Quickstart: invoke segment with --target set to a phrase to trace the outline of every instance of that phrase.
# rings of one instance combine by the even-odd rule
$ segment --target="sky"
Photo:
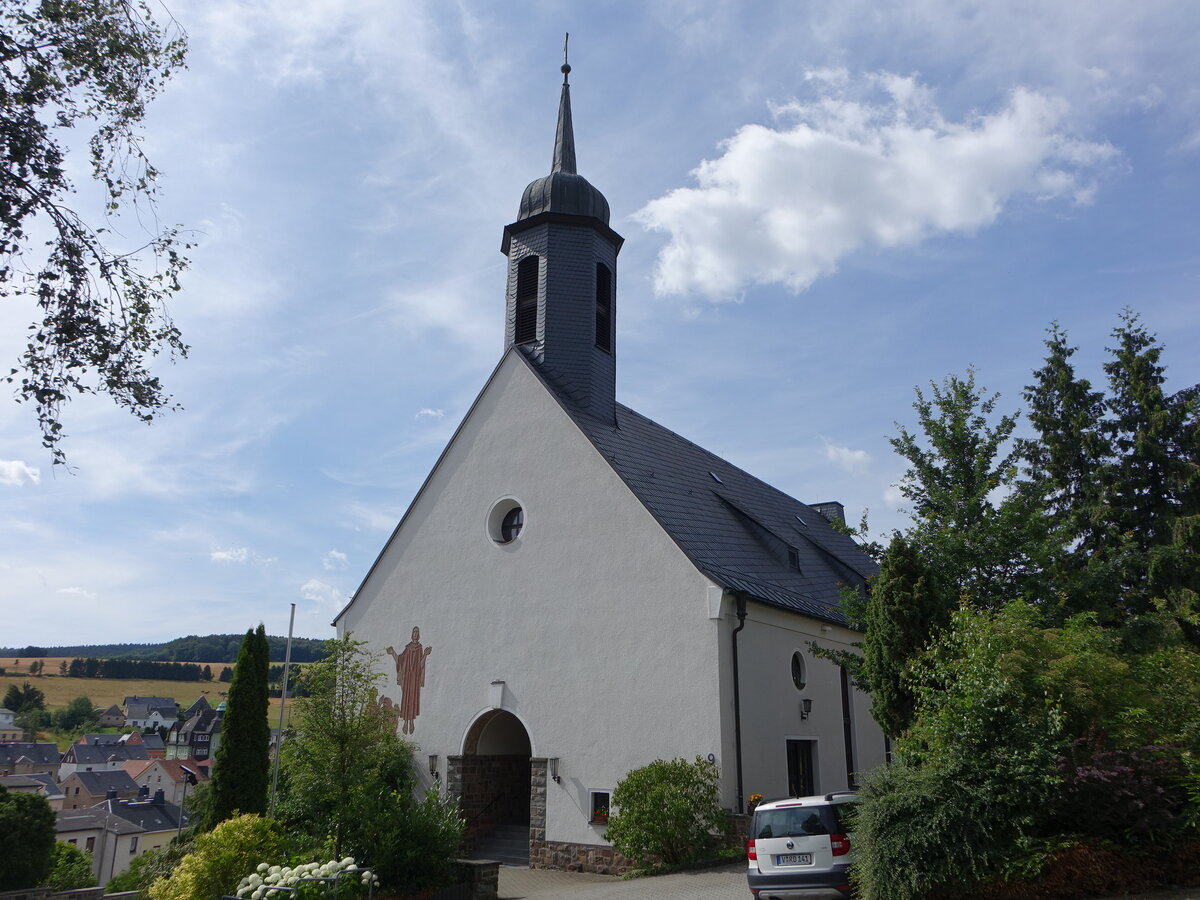
[[[148,112],[143,147],[163,174],[159,218],[190,230],[191,266],[170,311],[191,349],[187,359],[155,366],[180,409],[146,426],[102,398],[83,397],[64,408],[68,467],[52,465],[29,407],[0,402],[0,646],[154,641],[265,626],[285,635],[293,602],[298,636],[332,637],[331,620],[360,582],[503,352],[504,258],[498,248],[526,184],[550,171],[564,32],[570,32],[571,86],[579,171],[610,200],[613,228],[626,238],[617,270],[618,400],[804,501],[840,500],[854,522],[868,509],[872,534],[905,526],[901,462],[887,440],[913,422],[914,388],[972,368],[1005,412],[1018,410],[1052,320],[1070,333],[1081,374],[1097,382],[1121,309],[1132,308],[1164,344],[1169,390],[1200,383],[1200,5],[1188,0],[1023,0],[978,5],[947,0],[524,2],[422,0],[171,0],[169,9],[189,37],[189,61]],[[16,360],[32,311],[9,299],[0,308],[0,360]],[[88,171],[78,154],[70,162],[82,187]]]

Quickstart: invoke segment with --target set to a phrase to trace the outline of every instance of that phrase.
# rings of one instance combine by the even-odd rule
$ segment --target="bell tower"
[[[624,239],[609,227],[609,205],[603,194],[577,173],[568,78],[571,68],[565,60],[551,173],[530,183],[522,194],[517,220],[504,229],[502,251],[508,258],[506,298],[505,347],[518,346],[569,402],[582,412],[608,422],[615,420],[615,367],[616,259]]]

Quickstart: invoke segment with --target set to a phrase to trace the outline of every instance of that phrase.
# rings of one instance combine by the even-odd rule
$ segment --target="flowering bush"
[[[157,878],[148,890],[152,900],[210,900],[233,892],[242,874],[254,866],[256,860],[285,856],[289,843],[273,820],[250,814],[226,820],[209,833],[196,837],[194,848],[168,877]]]
[[[255,872],[242,879],[236,891],[237,896],[246,900],[262,900],[273,897],[282,898],[292,895],[300,897],[312,897],[333,895],[343,900],[358,896],[379,883],[372,870],[357,868],[353,856],[339,860],[333,860],[324,863],[312,862],[290,867],[260,863]],[[317,879],[334,879],[328,883]]]

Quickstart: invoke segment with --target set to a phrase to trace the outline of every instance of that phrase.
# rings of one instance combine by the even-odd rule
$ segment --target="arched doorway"
[[[492,835],[500,833],[529,835],[530,816],[531,740],[523,724],[514,714],[502,709],[493,709],[481,715],[469,728],[464,740],[462,757],[450,757],[447,775],[447,790],[459,798],[461,811],[467,823],[465,838],[468,850],[476,850]]]

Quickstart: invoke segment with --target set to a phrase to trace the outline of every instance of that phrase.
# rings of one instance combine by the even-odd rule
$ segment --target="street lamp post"
[[[184,808],[186,801],[187,788],[189,784],[193,785],[197,784],[197,777],[194,771],[180,764],[180,768],[184,774],[184,779],[183,794],[181,800],[179,811],[177,834],[177,841],[181,836],[184,813]]]

